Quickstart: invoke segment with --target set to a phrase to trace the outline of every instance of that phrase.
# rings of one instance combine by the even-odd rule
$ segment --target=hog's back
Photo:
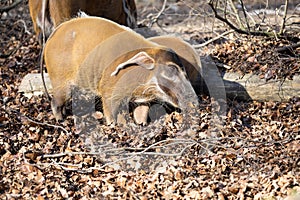
[[[140,35],[131,30],[127,29],[127,30],[114,35],[99,43],[88,55],[82,63],[79,68],[76,77],[76,84],[80,87],[94,92],[101,96],[105,93],[111,94],[114,93],[107,90],[113,90],[117,82],[128,69],[124,69],[119,72],[117,76],[111,76],[111,73],[114,72],[118,65],[128,60],[136,54],[147,49],[156,48],[160,46],[157,44],[147,40]],[[122,94],[127,95],[126,90],[132,91],[135,86],[131,86],[133,85],[128,83],[123,85],[124,88]],[[132,74],[131,81],[135,83],[139,74]]]
[[[79,18],[71,20],[61,24],[52,34],[45,45],[45,52],[44,54],[45,62],[50,78],[54,90],[61,88],[64,88],[68,85],[74,83],[74,79],[80,65],[88,54],[100,43],[112,36],[126,30],[126,28],[104,18],[92,17],[86,18]]]

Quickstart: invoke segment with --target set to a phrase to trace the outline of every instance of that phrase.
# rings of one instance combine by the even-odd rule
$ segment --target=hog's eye
[[[168,65],[164,67],[163,72],[162,70],[161,75],[165,78],[169,80],[173,80],[173,82],[176,78],[177,79],[179,71],[178,72],[178,67],[174,64],[168,64]]]
[[[166,71],[168,75],[169,73],[169,77],[170,76],[178,74],[179,70],[178,72],[178,67],[174,64],[168,64],[167,68],[166,66]]]
[[[178,72],[178,67],[177,66],[173,64],[169,64],[168,66],[169,70],[176,72]]]

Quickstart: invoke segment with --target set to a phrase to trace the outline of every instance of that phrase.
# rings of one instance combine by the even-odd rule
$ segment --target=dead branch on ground
[[[300,47],[300,42],[292,45],[282,47],[277,49],[276,51],[279,53],[286,52],[286,51],[291,52],[292,52],[296,49]]]
[[[279,143],[282,145],[285,145],[294,140],[290,138],[283,139],[279,141],[275,141],[271,140],[267,141],[263,137],[259,140],[253,140],[245,138],[239,137],[224,137],[222,138],[210,138],[197,141],[191,140],[172,140],[174,139],[160,141],[149,146],[145,148],[141,148],[144,149],[138,153],[129,153],[128,155],[106,163],[104,163],[100,166],[86,167],[82,162],[78,163],[66,162],[60,162],[54,159],[58,158],[77,155],[90,156],[98,156],[103,154],[103,152],[99,153],[89,152],[66,152],[54,154],[39,154],[44,159],[48,159],[51,161],[45,162],[40,161],[36,163],[30,162],[31,159],[26,156],[27,152],[23,152],[23,159],[25,164],[36,167],[42,169],[53,167],[66,171],[72,171],[85,174],[90,173],[96,170],[105,172],[106,168],[113,165],[121,162],[126,161],[137,156],[151,155],[164,156],[183,156],[183,152],[192,147],[197,145],[213,154],[215,153],[203,147],[202,143],[207,144],[211,144],[217,149],[227,149],[229,153],[237,156],[249,163],[247,156],[242,153],[241,149],[248,149],[252,152],[255,152],[255,150],[263,147],[272,146]],[[164,154],[157,152],[150,152],[155,148],[164,148],[172,144],[172,142],[185,144],[186,145],[180,152],[175,155],[169,154],[168,153]],[[227,148],[227,143],[241,141],[242,146],[236,148],[238,149]],[[115,148],[117,149],[111,149],[108,151],[116,151],[117,155],[121,149]]]
[[[71,135],[71,133],[67,131],[64,127],[51,124],[40,122],[36,122],[38,121],[33,120],[27,116],[22,113],[18,111],[13,109],[9,109],[7,112],[17,113],[23,121],[23,122],[27,122],[33,124],[41,126],[46,126],[58,129],[60,129],[65,132],[67,136]]]
[[[227,31],[207,41],[203,43],[197,45],[193,45],[194,48],[201,48],[208,45],[209,44],[229,34],[234,32],[234,30],[230,30],[228,31]]]
[[[17,0],[10,5],[2,7],[0,7],[0,12],[8,12],[10,10],[14,8],[22,2],[24,0]]]

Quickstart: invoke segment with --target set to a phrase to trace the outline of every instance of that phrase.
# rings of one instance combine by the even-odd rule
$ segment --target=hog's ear
[[[112,72],[111,76],[113,76],[117,75],[120,70],[126,68],[127,66],[135,64],[150,70],[154,68],[154,59],[145,52],[140,52],[128,60],[118,65],[115,71],[113,72]]]

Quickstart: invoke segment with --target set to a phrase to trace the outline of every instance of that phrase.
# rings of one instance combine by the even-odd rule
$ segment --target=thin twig
[[[250,27],[246,12],[245,7],[243,1],[244,0],[240,0],[240,2],[244,16],[246,22],[247,30],[250,34]]]
[[[239,24],[239,27],[244,29],[244,26],[240,17],[238,11],[235,6],[232,0],[230,0],[230,3],[229,1],[231,8],[232,8],[234,13],[235,13],[236,18]]]
[[[234,32],[234,30],[230,30],[228,31],[227,31],[219,35],[218,36],[211,39],[203,43],[197,45],[193,45],[194,48],[201,48],[208,45],[209,44],[229,34]]]
[[[167,0],[164,0],[162,7],[162,8],[159,12],[149,23],[148,27],[152,27],[154,23],[156,23],[160,16],[161,16],[165,9],[166,8]]]
[[[138,155],[153,149],[170,146],[172,145],[181,144],[194,144],[195,142],[194,140],[176,139],[169,139],[167,140],[163,140],[153,144],[148,147],[144,148],[130,148],[126,147],[122,148],[114,148],[99,152],[66,152],[55,154],[46,154],[41,157],[46,158],[56,158],[65,156],[80,155],[98,155],[103,154],[108,152],[119,151],[117,152],[124,151],[136,151],[130,154],[133,155]],[[167,144],[163,146],[157,146],[164,143],[168,143],[171,142],[170,144]]]
[[[229,27],[238,33],[243,34],[257,36],[266,36],[268,37],[273,35],[273,33],[258,31],[249,31],[249,32],[242,29],[238,28],[226,18],[224,18],[218,14],[218,13],[211,0],[208,4],[211,8],[216,18],[228,25]]]
[[[176,153],[167,153],[151,152],[145,152],[141,155],[153,155],[158,156],[171,157],[182,156],[185,151],[189,148],[195,145],[196,143],[195,141],[195,143],[185,146],[180,152]]]
[[[279,33],[279,35],[283,34],[283,33],[285,29],[286,20],[287,16],[288,6],[289,0],[285,0],[285,5],[283,18],[281,26]]]
[[[67,135],[71,135],[72,134],[68,132],[64,127],[55,125],[42,122],[38,122],[33,120],[26,116],[21,113],[23,117],[26,120],[34,124],[38,125],[51,127],[63,130]]]
[[[40,122],[35,121],[31,119],[22,113],[16,110],[12,109],[11,109],[8,111],[16,113],[20,115],[20,117],[29,122],[37,125],[46,126],[52,127],[54,128],[63,130],[67,135],[71,135],[64,127],[51,124]]]
[[[16,22],[17,23],[22,23],[24,27],[24,30],[26,34],[30,35],[33,34],[29,31],[27,26],[24,20],[21,19]]]

